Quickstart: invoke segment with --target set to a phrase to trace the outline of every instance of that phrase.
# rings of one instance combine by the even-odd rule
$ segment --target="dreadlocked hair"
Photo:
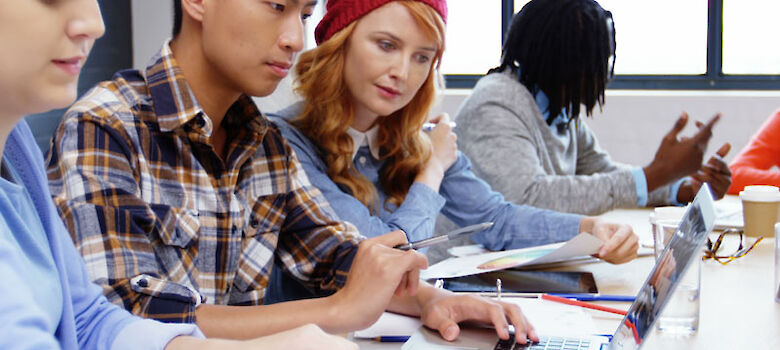
[[[344,77],[344,66],[347,44],[358,22],[353,22],[314,49],[301,54],[295,67],[296,77],[295,91],[304,98],[304,106],[300,115],[292,121],[293,125],[317,145],[327,167],[327,175],[375,214],[379,204],[377,190],[373,183],[355,169],[352,162],[353,143],[347,132],[354,120],[354,111]],[[420,130],[427,119],[427,114],[435,101],[437,86],[441,81],[438,71],[439,64],[444,48],[445,23],[435,10],[422,2],[400,0],[427,36],[437,43],[437,52],[426,80],[411,101],[401,109],[388,116],[378,119],[378,143],[380,147],[380,158],[386,161],[379,173],[379,181],[389,203],[399,207],[416,177],[432,154],[430,139]]]
[[[547,122],[551,124],[564,108],[569,118],[573,120],[579,116],[581,104],[585,106],[587,115],[590,116],[596,104],[603,106],[606,86],[614,75],[614,65],[616,44],[614,26],[611,13],[592,0],[531,0],[513,18],[503,46],[500,66],[492,69],[488,73],[503,71],[508,68],[515,72],[519,71],[519,80],[535,97],[541,89],[549,100],[549,116]]]

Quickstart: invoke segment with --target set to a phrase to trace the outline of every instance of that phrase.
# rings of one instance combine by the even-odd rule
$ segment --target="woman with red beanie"
[[[353,223],[364,236],[375,237],[399,229],[405,232],[409,242],[432,236],[436,217],[441,212],[461,226],[490,221],[495,224],[491,229],[475,234],[473,239],[491,249],[506,249],[567,240],[581,232],[590,232],[606,242],[597,256],[612,263],[626,262],[636,257],[637,239],[630,226],[606,223],[592,218],[515,205],[507,202],[471,172],[469,160],[458,152],[448,116],[442,115],[429,120],[428,113],[436,97],[436,86],[440,79],[437,70],[445,45],[446,2],[442,0],[328,0],[326,14],[314,33],[319,47],[301,54],[296,67],[296,90],[305,100],[271,117],[293,148],[313,185],[320,189],[341,219]],[[286,277],[276,272],[269,286],[270,290],[291,290]],[[437,124],[428,132],[422,131],[426,122]],[[516,335],[519,341],[525,335]]]
[[[372,238],[397,229],[404,231],[411,242],[433,235],[436,218],[440,212],[461,227],[491,221],[494,226],[471,237],[491,250],[518,248],[568,240],[581,232],[589,232],[606,242],[597,256],[611,263],[625,263],[636,257],[637,239],[630,226],[607,223],[592,218],[511,204],[472,173],[469,159],[458,151],[448,115],[441,115],[429,120],[428,113],[436,97],[436,85],[440,77],[437,71],[445,45],[446,3],[440,0],[401,1],[379,0],[332,0],[327,2],[327,12],[315,31],[318,47],[301,55],[296,66],[296,90],[305,100],[280,112],[272,118],[293,147],[313,185],[320,189],[341,218],[356,225],[362,234]],[[423,131],[426,121],[437,125],[428,132]]]

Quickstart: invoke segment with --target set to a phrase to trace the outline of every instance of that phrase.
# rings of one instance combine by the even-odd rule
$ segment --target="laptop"
[[[423,349],[482,349],[493,350],[546,349],[563,349],[567,350],[582,349],[602,350],[607,349],[640,349],[645,340],[679,283],[679,278],[691,264],[702,248],[707,236],[713,228],[715,219],[714,203],[708,186],[704,183],[693,201],[688,207],[677,229],[638,293],[635,301],[631,306],[612,337],[596,336],[581,338],[569,338],[550,335],[540,335],[540,342],[525,345],[515,344],[513,339],[506,341],[499,340],[493,329],[469,328],[463,327],[459,339],[451,343],[443,340],[436,331],[421,327],[402,348],[406,350]],[[675,265],[673,269],[664,269],[660,262],[674,261]]]

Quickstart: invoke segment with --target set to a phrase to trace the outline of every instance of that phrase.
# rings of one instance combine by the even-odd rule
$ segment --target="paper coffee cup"
[[[747,186],[740,193],[740,197],[743,207],[744,229],[746,235],[754,237],[760,236],[769,237],[774,237],[774,226],[780,217],[780,191],[777,187],[759,185],[761,186]]]

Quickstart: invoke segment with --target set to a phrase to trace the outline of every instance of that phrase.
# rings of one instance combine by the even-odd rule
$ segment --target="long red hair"
[[[328,168],[327,173],[334,182],[347,188],[353,196],[373,211],[378,207],[377,190],[372,183],[352,166],[353,141],[347,132],[354,120],[354,112],[344,78],[344,66],[347,43],[357,25],[353,22],[314,49],[303,53],[295,67],[296,77],[296,92],[304,98],[304,107],[301,114],[292,123],[320,148]],[[397,206],[402,203],[415,178],[430,157],[432,152],[429,137],[420,131],[436,98],[437,85],[442,85],[438,69],[444,49],[445,24],[440,15],[432,8],[418,1],[400,0],[427,36],[436,42],[437,50],[428,75],[422,86],[408,104],[388,117],[378,119],[378,140],[381,158],[386,161],[379,174],[380,183],[387,196],[387,201]]]

